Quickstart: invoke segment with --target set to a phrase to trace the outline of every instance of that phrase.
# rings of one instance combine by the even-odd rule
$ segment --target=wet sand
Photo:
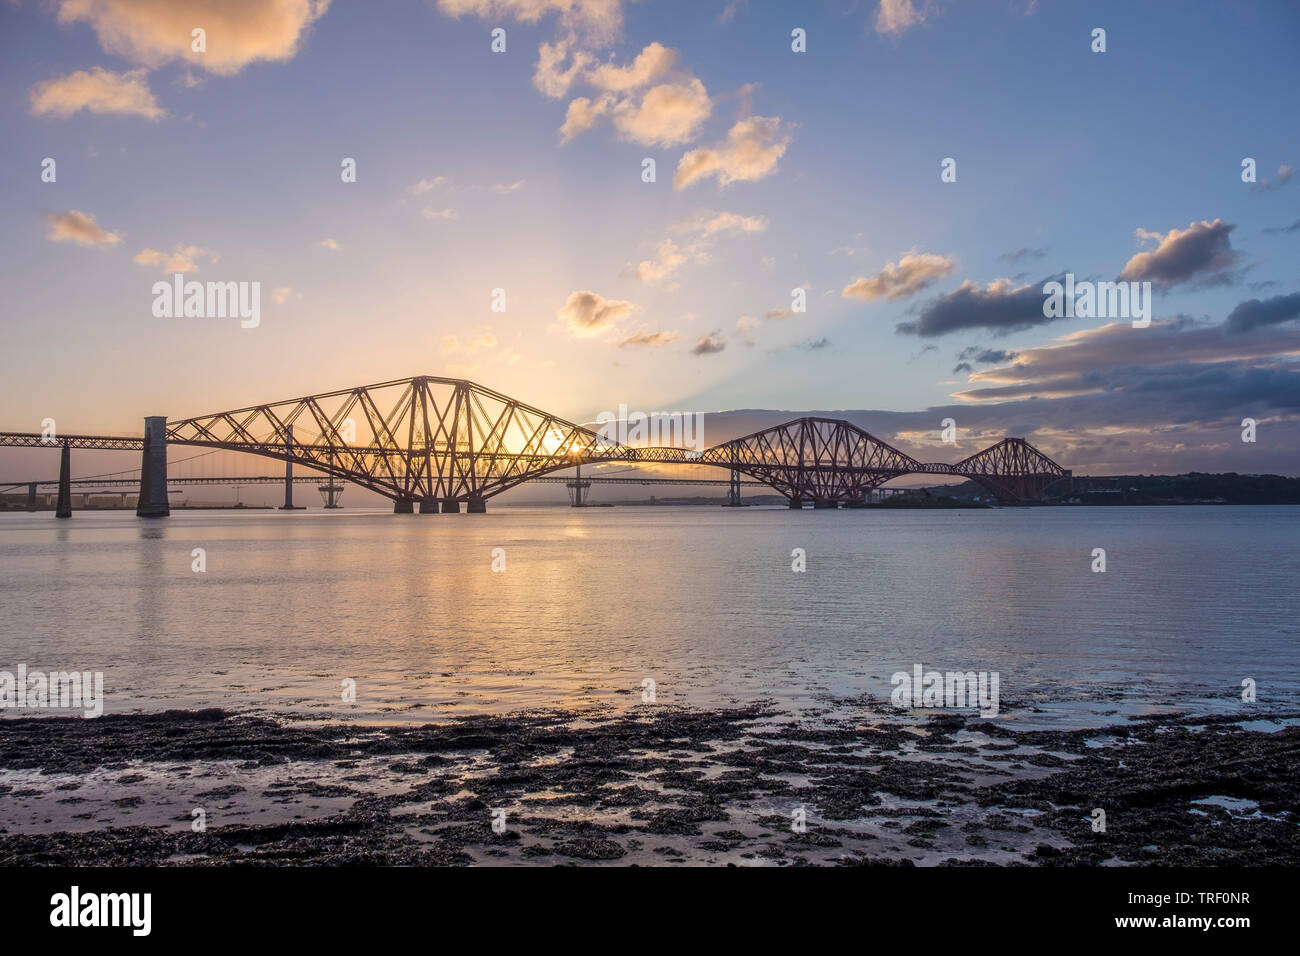
[[[460,865],[464,864],[959,865],[1295,865],[1300,862],[1300,711],[1251,711],[1249,716],[1164,716],[1133,719],[1102,729],[1016,731],[972,713],[901,720],[885,702],[859,698],[796,721],[764,705],[708,711],[646,706],[623,712],[547,712],[462,718],[419,727],[324,723],[211,710],[79,718],[0,718],[0,865]],[[1094,832],[1092,809],[1105,810],[1106,831]],[[195,808],[202,808],[206,830],[194,831]],[[505,811],[503,833],[494,831],[494,811]]]

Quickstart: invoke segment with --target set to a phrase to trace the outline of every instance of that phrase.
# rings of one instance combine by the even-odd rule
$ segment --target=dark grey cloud
[[[1232,248],[1230,236],[1236,225],[1217,220],[1191,223],[1186,229],[1174,228],[1163,234],[1138,229],[1139,238],[1159,243],[1155,249],[1137,253],[1127,263],[1119,278],[1131,281],[1150,281],[1163,287],[1191,281],[1201,285],[1229,284],[1239,278],[1237,270],[1241,259],[1240,254]]]
[[[998,280],[984,287],[967,279],[957,290],[941,296],[922,307],[917,320],[896,324],[896,332],[924,337],[938,336],[961,330],[984,329],[999,334],[1007,334],[1056,321],[1060,318],[1044,316],[1044,282],[1016,287],[1006,280]]]
[[[717,330],[701,338],[691,350],[691,354],[698,355],[696,356],[718,353],[724,350],[728,341],[719,335]]]
[[[1300,231],[1300,219],[1297,220],[1288,226],[1278,227],[1268,227],[1263,230],[1263,233],[1273,235],[1295,233]]]
[[[978,346],[971,346],[961,351],[956,358],[960,360],[968,360],[980,364],[990,364],[1011,361],[1018,353],[1009,350],[991,349]]]
[[[1240,303],[1232,310],[1224,324],[1228,332],[1236,333],[1252,331],[1261,327],[1279,324],[1300,317],[1300,292],[1287,295],[1276,296],[1265,300],[1251,299]]]
[[[1047,250],[1034,248],[1022,247],[1014,251],[1001,254],[998,258],[1002,261],[1014,264],[1027,259],[1040,259],[1045,255]]]
[[[953,370],[953,374],[973,371],[973,364],[992,364],[1009,362],[1018,354],[1014,351],[984,348],[979,346],[972,346],[964,349],[957,355],[958,363]]]

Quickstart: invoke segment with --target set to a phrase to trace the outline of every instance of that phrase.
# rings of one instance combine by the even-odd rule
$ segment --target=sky
[[[758,0],[394,0],[0,0],[0,429],[37,432],[49,416],[66,432],[139,434],[146,414],[176,419],[417,374],[467,378],[579,423],[616,409],[710,413],[714,440],[766,416],[718,411],[838,412],[924,460],[955,460],[1012,433],[1083,474],[1224,471],[1300,474],[1300,112],[1300,5],[1285,0],[1224,3],[901,0],[781,3]],[[1078,280],[1151,282],[1151,319],[1046,316],[1043,284],[1070,273]],[[153,285],[180,273],[188,281],[259,282],[260,319],[157,317]],[[4,452],[0,473],[29,478],[31,452]],[[957,423],[958,449],[942,448],[942,420]],[[1244,418],[1256,421],[1256,442],[1242,442]]]

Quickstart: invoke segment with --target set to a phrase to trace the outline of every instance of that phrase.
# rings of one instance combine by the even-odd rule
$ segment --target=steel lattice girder
[[[593,432],[468,381],[422,376],[198,417],[168,424],[168,442],[247,452],[293,462],[330,473],[395,499],[472,499],[492,496],[535,475],[589,461],[616,460],[621,446]]]
[[[419,376],[168,423],[168,442],[245,452],[293,462],[348,480],[394,499],[485,499],[532,478],[578,464],[606,462],[705,464],[735,469],[765,483],[789,498],[818,501],[860,501],[870,489],[905,474],[947,474],[978,480],[1003,500],[1029,500],[1068,473],[1022,439],[1007,439],[954,465],[920,462],[847,421],[807,416],[699,451],[678,448],[631,447],[466,380]]]
[[[1022,438],[1006,438],[994,445],[951,466],[951,473],[977,481],[1003,501],[1026,501],[1038,498],[1047,487],[1068,476],[1068,472]]]
[[[707,450],[699,459],[707,463],[725,465],[764,481],[789,498],[822,501],[861,499],[869,490],[895,477],[922,469],[919,462],[849,422],[827,418],[805,417],[742,437]]]

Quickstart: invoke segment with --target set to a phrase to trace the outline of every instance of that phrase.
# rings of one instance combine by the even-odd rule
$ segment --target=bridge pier
[[[443,498],[441,504],[441,509],[442,513],[460,513],[460,502],[454,498]]]
[[[803,506],[802,499],[796,497],[788,499],[788,507],[793,510],[801,510]]]
[[[62,445],[60,471],[56,512],[56,518],[70,518],[72,514],[70,479],[70,446],[66,443]]]
[[[285,476],[284,503],[279,510],[294,510],[293,497],[293,483],[292,460],[287,458],[285,465]],[[287,435],[286,450],[288,454],[292,455],[293,439],[293,426],[289,424],[286,428]]]
[[[145,419],[144,445],[142,455],[140,491],[137,504],[137,517],[168,517],[170,512],[167,494],[167,432],[165,416],[152,416]]]
[[[432,497],[425,497],[420,499],[418,510],[420,514],[437,514],[439,511],[439,499]]]
[[[400,498],[394,500],[394,514],[414,514],[414,500],[407,498]]]
[[[733,507],[737,507],[741,506],[740,487],[740,473],[734,467],[730,471],[730,476],[729,487],[726,506]]]
[[[467,513],[474,514],[481,514],[486,513],[486,500],[482,498],[477,498],[471,497],[467,503]]]
[[[838,508],[838,502],[834,500],[817,499],[813,501],[813,507],[815,510],[836,509]]]
[[[36,510],[37,483],[33,482],[28,484],[28,488],[27,511],[32,512]]]

